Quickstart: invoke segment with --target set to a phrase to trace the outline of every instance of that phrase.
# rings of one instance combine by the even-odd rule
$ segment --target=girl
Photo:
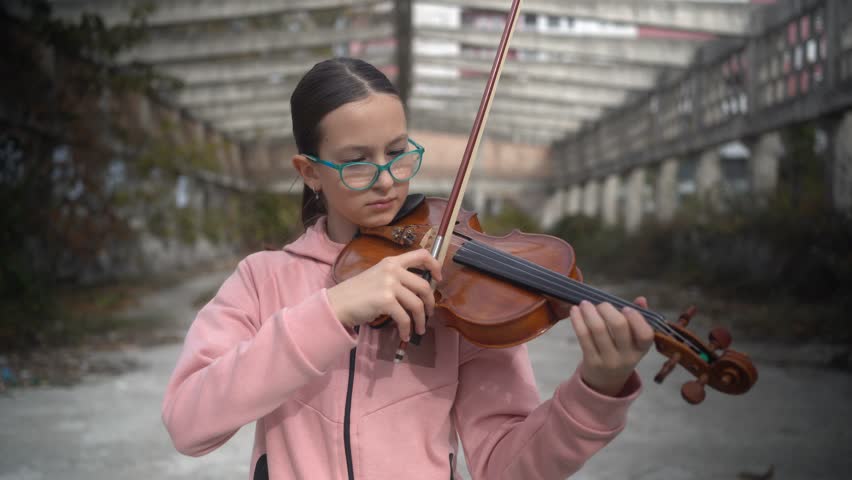
[[[298,84],[290,100],[297,151],[291,162],[304,180],[303,219],[307,232],[280,251],[256,253],[245,258],[191,325],[162,405],[162,418],[179,452],[201,456],[224,444],[241,426],[256,422],[250,479],[453,479],[460,437],[473,479],[565,479],[624,428],[627,408],[640,392],[640,381],[633,369],[652,344],[653,332],[636,310],[584,303],[571,309],[570,317],[583,353],[583,361],[550,399],[541,404],[525,346],[502,349],[480,349],[452,330],[424,320],[434,312],[434,297],[427,282],[407,269],[414,267],[428,270],[440,282],[440,267],[424,248],[385,259],[365,272],[336,285],[329,274],[336,257],[360,226],[383,226],[392,221],[408,195],[408,180],[418,172],[424,149],[408,136],[404,109],[396,90],[381,72],[361,60],[335,59],[316,64]],[[424,336],[419,346],[410,348],[405,363],[395,364],[392,356],[400,337],[407,340],[412,330]],[[359,328],[383,314],[391,317],[396,328]]]

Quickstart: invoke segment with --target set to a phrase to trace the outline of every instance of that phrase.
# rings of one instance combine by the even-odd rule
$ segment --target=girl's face
[[[319,158],[337,164],[342,164],[353,161],[364,161],[384,165],[408,148],[407,123],[402,103],[396,96],[378,93],[370,95],[362,100],[348,103],[327,114],[319,124],[320,139],[318,153]],[[386,225],[393,219],[407,197],[409,189],[408,182],[395,182],[388,171],[383,171],[371,188],[359,191],[353,190],[344,185],[337,170],[320,164],[297,162],[306,168],[298,168],[311,188],[319,188],[325,197],[328,214],[328,232],[333,240],[344,243],[350,240],[359,226],[369,227]]]

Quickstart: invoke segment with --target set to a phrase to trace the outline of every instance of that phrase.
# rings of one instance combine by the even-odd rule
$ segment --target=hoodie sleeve
[[[325,288],[296,305],[284,308],[263,321],[258,318],[260,309],[255,281],[248,263],[244,259],[232,275],[226,280],[213,300],[201,309],[189,330],[176,367],[169,381],[162,405],[162,419],[178,452],[197,457],[208,453],[223,444],[244,425],[264,416],[279,406],[289,394],[325,372],[337,358],[355,345],[356,340],[340,323],[331,309]]]
[[[579,470],[590,457],[606,445],[624,428],[628,407],[639,394],[642,384],[634,371],[618,398],[596,393],[581,380],[578,368],[569,379],[559,386],[551,399],[541,403],[525,345],[503,349],[479,349],[462,340],[463,354],[460,369],[460,380],[454,408],[455,420],[473,479],[488,479],[563,480]]]

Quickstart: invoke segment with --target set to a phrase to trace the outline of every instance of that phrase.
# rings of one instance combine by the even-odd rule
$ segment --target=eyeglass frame
[[[411,180],[419,171],[422,164],[422,159],[426,149],[409,137],[407,141],[416,148],[415,149],[401,153],[382,166],[372,162],[361,161],[339,164],[325,160],[320,159],[312,155],[302,154],[313,162],[318,163],[337,170],[344,186],[351,190],[358,191],[363,191],[372,188],[381,176],[386,170],[394,181],[400,183]],[[377,168],[377,173],[369,184],[362,188],[354,188],[348,185],[343,178],[343,169],[349,165],[366,164]],[[420,161],[411,176],[404,180],[400,180],[396,178],[389,168],[399,159],[416,151],[420,156]]]

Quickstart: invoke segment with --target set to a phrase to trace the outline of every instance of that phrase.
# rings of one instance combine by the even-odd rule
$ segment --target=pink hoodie
[[[221,446],[245,424],[257,423],[249,478],[292,479],[450,479],[454,474],[459,435],[473,479],[564,479],[580,468],[587,459],[613,439],[624,427],[628,405],[639,395],[640,381],[634,373],[620,398],[604,396],[587,387],[576,372],[558,388],[552,399],[541,403],[525,346],[503,349],[483,349],[473,346],[451,329],[434,324],[435,367],[388,361],[376,355],[387,345],[395,346],[393,326],[381,329],[363,327],[355,337],[340,324],[328,302],[326,289],[333,285],[330,268],[343,246],[328,239],[323,219],[282,251],[254,253],[243,260],[214,297],[198,314],[187,334],[181,355],[169,383],[162,406],[162,417],[178,452],[199,457]]]

